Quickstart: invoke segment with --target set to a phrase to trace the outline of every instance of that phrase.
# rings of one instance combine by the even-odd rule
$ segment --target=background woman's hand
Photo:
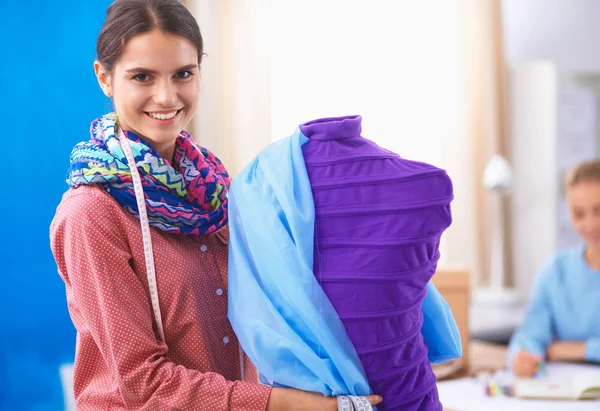
[[[338,411],[337,397],[326,397],[321,394],[293,389],[273,388],[269,400],[267,407],[267,411]],[[383,401],[379,395],[366,396],[372,405],[376,405]]]
[[[532,354],[524,350],[520,350],[515,355],[512,362],[512,366],[513,372],[516,376],[526,378],[533,377],[537,373],[540,361],[542,360],[540,356]]]

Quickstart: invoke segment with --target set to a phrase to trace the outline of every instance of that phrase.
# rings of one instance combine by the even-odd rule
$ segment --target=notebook
[[[560,378],[553,377],[532,379],[517,379],[514,384],[514,395],[519,398],[528,399],[563,400],[571,400],[600,399],[600,372],[585,372],[576,375],[571,378],[566,377]]]

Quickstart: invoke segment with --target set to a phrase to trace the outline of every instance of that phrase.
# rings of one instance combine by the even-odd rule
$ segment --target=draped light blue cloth
[[[260,373],[262,379],[276,386],[284,386],[331,395],[369,395],[371,390],[358,356],[337,313],[313,274],[314,230],[315,213],[312,193],[301,147],[309,140],[298,128],[293,135],[269,145],[233,180],[229,194],[229,319],[243,349]],[[422,334],[428,347],[430,360],[437,362],[461,356],[460,338],[457,326],[447,304],[430,282],[422,307],[424,314]]]
[[[427,286],[427,292],[422,304],[423,322],[421,329],[421,333],[428,347],[428,358],[431,363],[441,363],[462,356],[462,344],[459,329],[449,306],[443,297],[436,288],[430,281]]]

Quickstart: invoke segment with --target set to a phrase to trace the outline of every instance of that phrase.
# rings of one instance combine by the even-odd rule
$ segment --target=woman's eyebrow
[[[157,72],[156,71],[146,68],[140,67],[137,67],[125,70],[125,71],[129,73],[139,72],[155,74]],[[179,68],[175,70],[175,72],[184,71],[186,71],[198,68],[198,64],[190,64]]]

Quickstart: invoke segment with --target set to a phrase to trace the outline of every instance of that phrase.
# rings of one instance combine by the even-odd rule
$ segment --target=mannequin
[[[302,384],[312,376],[342,380],[340,389],[333,382],[320,392],[332,395],[348,394],[365,395],[372,392],[384,398],[378,410],[441,410],[430,362],[461,356],[460,340],[455,322],[445,302],[429,282],[436,269],[440,237],[451,222],[450,203],[453,197],[451,181],[444,171],[427,164],[403,159],[361,136],[361,116],[319,119],[300,125],[298,132],[301,150],[300,159],[283,150],[285,142],[276,143],[257,158],[257,162],[242,173],[232,186],[230,261],[230,319],[244,349],[262,374],[277,377],[264,379],[275,385],[285,380],[284,385],[319,390],[319,385]],[[312,258],[304,258],[316,283],[305,288],[312,299],[309,311],[313,310],[340,343],[337,349],[313,329],[319,320],[304,329],[303,316],[308,308],[291,300],[309,279],[305,277],[294,286],[288,284],[303,276],[292,264],[288,278],[280,267],[273,268],[272,275],[257,274],[259,286],[277,313],[283,317],[293,309],[297,312],[283,323],[290,324],[318,354],[312,358],[304,355],[305,350],[296,350],[297,356],[271,370],[266,359],[267,353],[294,346],[284,333],[276,333],[283,343],[274,342],[270,349],[255,349],[261,332],[256,330],[253,338],[244,338],[244,334],[258,327],[247,323],[251,313],[239,314],[244,297],[235,290],[244,281],[237,277],[238,273],[276,264],[275,260],[287,250],[281,239],[268,246],[269,252],[261,259],[250,251],[241,256],[238,247],[251,249],[254,235],[262,237],[256,244],[264,244],[272,237],[289,235],[300,256],[306,247],[311,249]],[[245,210],[251,205],[238,203],[252,196],[252,175],[259,181],[263,204],[252,209],[264,211],[266,202],[276,203],[274,215],[279,216],[280,227],[244,227],[245,238],[237,237],[241,226],[255,220],[270,221],[268,215],[249,216]],[[357,364],[349,370],[335,369],[328,374],[332,363],[344,367],[342,356],[335,356],[339,346],[344,355]],[[278,192],[276,180],[301,174],[304,166],[309,190],[302,185],[302,178],[290,178]],[[363,386],[347,377],[355,372],[366,380],[369,388],[365,390]],[[306,241],[307,232],[297,231],[311,223],[312,244]],[[337,325],[330,312],[335,313],[345,332],[337,333]],[[290,285],[289,294],[278,294],[281,288]],[[312,361],[309,372],[302,374],[301,368]],[[271,158],[280,162],[280,168],[270,165]],[[309,195],[313,214],[304,201]],[[296,371],[283,376],[286,367]],[[273,192],[266,187],[273,182]],[[319,297],[319,288],[326,298]],[[347,349],[346,338],[352,347]]]

